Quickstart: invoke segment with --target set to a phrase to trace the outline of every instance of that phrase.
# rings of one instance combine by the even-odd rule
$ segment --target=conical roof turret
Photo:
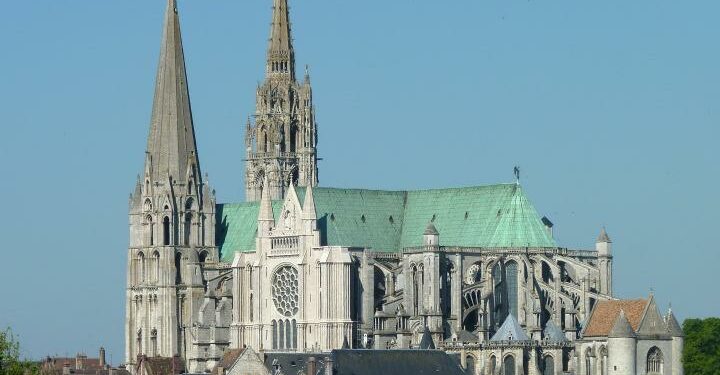
[[[611,330],[608,335],[609,338],[633,338],[636,336],[634,331],[628,320],[625,315],[624,310],[621,310],[620,313],[616,319],[612,329]]]
[[[671,309],[669,309],[666,318],[665,317],[667,330],[672,337],[684,337],[685,335],[683,330]]]
[[[437,229],[432,222],[429,222],[424,232],[424,235],[439,235],[439,233]]]
[[[598,243],[610,243],[612,242],[609,236],[606,231],[605,227],[603,227],[596,241]]]
[[[194,168],[199,180],[201,175],[199,165],[189,95],[184,55],[176,0],[168,0],[165,16],[163,37],[157,74],[150,130],[148,138],[146,163],[152,163],[151,174],[152,181],[167,181],[167,175],[175,181],[184,181],[188,171],[188,167]]]

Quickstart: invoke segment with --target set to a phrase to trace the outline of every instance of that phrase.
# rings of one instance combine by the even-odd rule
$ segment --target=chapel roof
[[[421,246],[423,234],[429,221],[441,234],[440,246],[503,248],[520,247],[557,247],[556,243],[544,227],[537,212],[520,186],[516,184],[497,184],[484,186],[408,191],[392,191],[314,187],[312,191],[322,244],[327,245],[370,248],[380,252],[398,252],[404,248]],[[223,261],[231,262],[235,251],[245,252],[254,251],[259,209],[259,202],[219,204],[217,208],[217,242]],[[273,213],[277,218],[282,207],[283,201],[273,201]],[[304,201],[305,188],[297,187],[297,196]]]
[[[607,337],[612,330],[622,310],[633,332],[637,332],[639,328],[649,301],[648,299],[635,299],[631,300],[620,300],[598,301],[592,311],[587,324],[583,332],[583,337]]]

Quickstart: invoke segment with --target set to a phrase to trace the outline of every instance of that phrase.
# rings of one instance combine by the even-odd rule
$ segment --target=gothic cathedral
[[[572,374],[583,375],[646,374],[682,375],[683,333],[671,310],[662,316],[653,296],[631,300],[616,299],[613,293],[613,243],[603,228],[592,249],[569,249],[556,244],[550,219],[539,215],[518,181],[492,185],[425,190],[391,191],[319,187],[318,183],[317,130],[309,73],[297,82],[287,0],[274,0],[264,82],[256,90],[256,112],[246,125],[245,158],[246,202],[217,204],[214,191],[202,173],[196,143],[176,0],[168,0],[144,167],[129,201],[129,240],[126,303],[126,364],[133,374],[144,359],[180,357],[190,373],[210,372],[230,349],[251,348],[258,352],[326,353],[339,348],[393,350],[435,347],[458,356],[466,374]]]

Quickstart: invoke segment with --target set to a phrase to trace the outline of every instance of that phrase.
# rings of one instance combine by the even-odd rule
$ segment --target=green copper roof
[[[422,235],[431,221],[440,233],[440,246],[482,247],[558,247],[544,227],[537,213],[519,185],[513,183],[473,187],[411,191],[385,191],[356,189],[314,188],[313,192],[322,244],[370,248],[376,251],[395,252],[407,247],[422,245]],[[231,261],[234,251],[254,251],[259,202],[246,203],[218,205],[218,243],[224,261]],[[276,218],[283,202],[278,201],[272,204]],[[298,188],[297,193],[302,202],[306,189]]]

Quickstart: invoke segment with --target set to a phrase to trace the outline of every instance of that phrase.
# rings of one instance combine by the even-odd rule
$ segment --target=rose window
[[[299,311],[298,304],[299,297],[298,288],[299,284],[298,279],[298,271],[294,268],[290,266],[284,266],[277,270],[273,278],[272,289],[272,295],[275,306],[278,312],[284,316],[289,317],[293,316]]]

